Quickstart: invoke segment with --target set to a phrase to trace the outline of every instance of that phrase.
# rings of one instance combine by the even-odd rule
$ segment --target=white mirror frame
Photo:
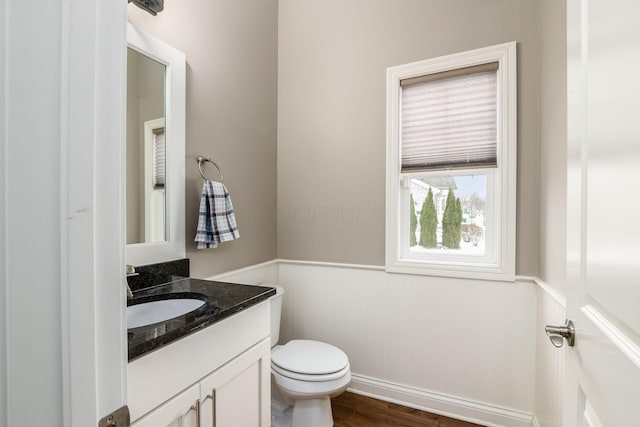
[[[185,148],[186,100],[186,59],[185,54],[128,23],[127,30],[127,46],[166,66],[165,77],[165,133],[167,142],[166,149],[166,190],[165,201],[166,217],[165,232],[166,240],[162,242],[126,244],[126,263],[135,266],[151,264],[185,258],[186,254],[185,219]],[[126,218],[126,208],[123,213]]]

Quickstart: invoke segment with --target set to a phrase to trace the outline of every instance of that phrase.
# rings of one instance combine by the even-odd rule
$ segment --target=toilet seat
[[[347,375],[350,371],[350,365],[348,365],[340,371],[328,374],[303,374],[295,372],[290,371],[282,368],[273,363],[271,365],[272,371],[277,373],[285,377],[290,378],[296,380],[313,382],[332,381],[343,377]]]
[[[332,380],[321,381],[301,380],[290,378],[274,370],[271,373],[280,390],[287,396],[295,400],[302,399],[315,399],[335,396],[343,392],[348,386],[351,380],[351,374],[349,368],[344,375]]]
[[[309,340],[293,340],[282,346],[272,352],[272,367],[281,374],[288,377],[296,379],[314,381],[321,381],[334,379],[343,376],[349,369],[349,365],[348,358],[343,351],[329,344],[321,342]]]

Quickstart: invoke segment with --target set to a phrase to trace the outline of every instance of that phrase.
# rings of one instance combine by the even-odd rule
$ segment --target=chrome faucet
[[[126,278],[139,275],[140,274],[135,272],[135,267],[131,265],[126,265],[126,276],[125,280],[126,288],[127,298],[132,298],[133,294]]]

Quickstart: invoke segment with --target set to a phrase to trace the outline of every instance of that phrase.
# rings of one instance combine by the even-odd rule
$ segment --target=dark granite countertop
[[[267,299],[276,293],[275,289],[271,287],[245,285],[188,278],[183,278],[166,284],[134,292],[134,297],[128,301],[127,306],[145,302],[174,298],[197,298],[206,302],[203,306],[192,312],[166,321],[128,330],[128,360],[131,361],[147,353],[162,347],[192,333],[254,305]]]

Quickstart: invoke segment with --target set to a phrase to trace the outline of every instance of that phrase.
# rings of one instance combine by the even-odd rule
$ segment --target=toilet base
[[[330,398],[326,396],[312,399],[304,399],[296,400],[294,404],[292,418],[291,427],[333,427],[333,419]]]
[[[277,400],[272,398],[271,405],[271,427],[291,427],[291,423],[293,406],[292,405],[288,405]]]

